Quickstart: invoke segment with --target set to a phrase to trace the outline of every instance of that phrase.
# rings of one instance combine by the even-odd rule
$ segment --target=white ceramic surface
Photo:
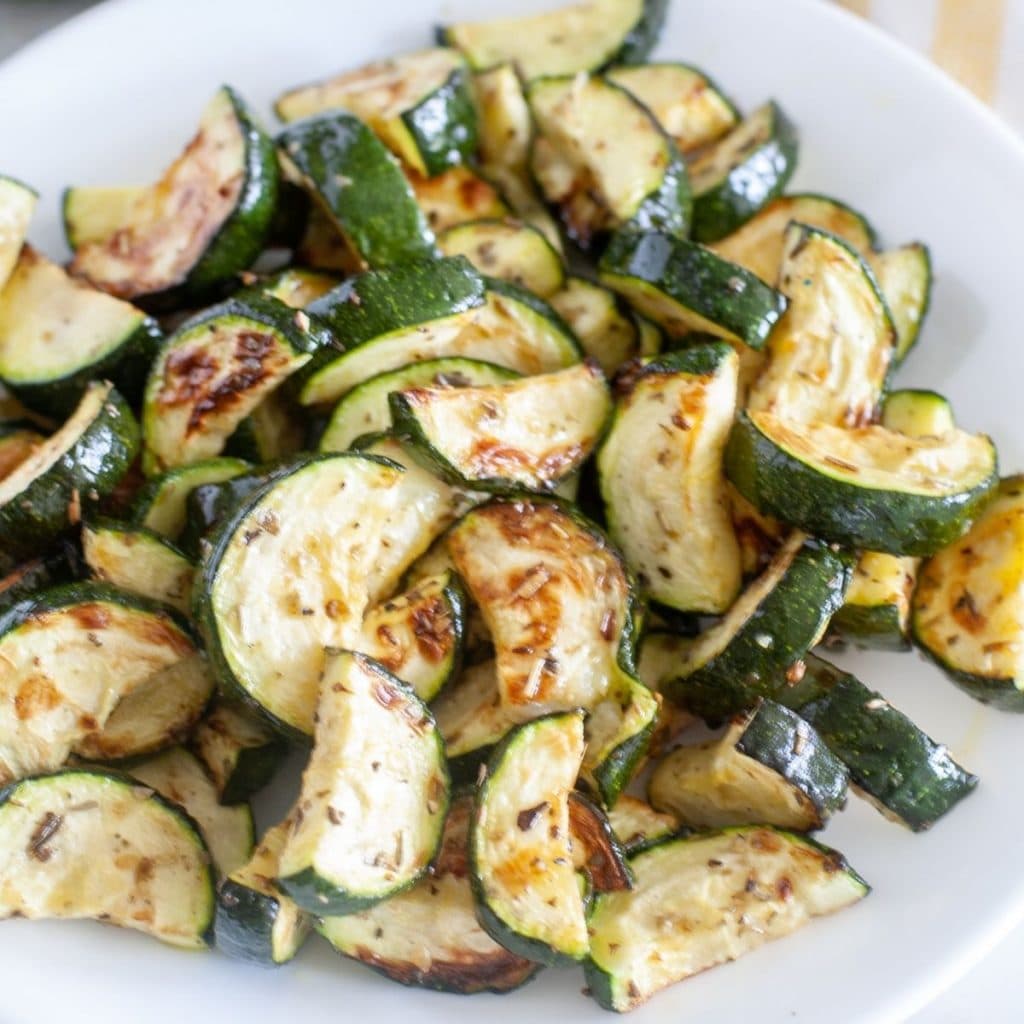
[[[1024,148],[993,116],[935,70],[860,22],[813,0],[675,0],[658,54],[705,67],[746,109],[773,95],[801,126],[803,158],[794,187],[832,193],[866,212],[889,245],[920,237],[931,244],[938,278],[930,317],[919,347],[899,375],[899,383],[938,388],[952,397],[960,424],[994,435],[1006,470],[1024,469],[1024,421],[1018,391],[1024,376],[1018,238],[1024,223]],[[757,1018],[760,1024],[903,1020],[974,964],[1024,913],[1024,818],[1019,812],[1017,751],[1024,720],[982,709],[915,657],[878,654],[841,659],[949,746],[983,780],[976,793],[930,833],[914,837],[854,800],[822,837],[841,849],[875,889],[859,907],[667,992],[632,1016],[640,1024],[693,1017],[709,1024]],[[34,184],[43,197],[30,237],[47,252],[60,255],[59,198],[63,185],[144,182],[187,140],[205,100],[221,81],[231,82],[269,119],[269,102],[281,88],[388,53],[429,44],[431,24],[458,15],[530,8],[530,0],[375,0],[366,6],[350,0],[216,0],[114,0],[53,32],[0,67],[0,168]],[[61,1019],[109,1022],[234,1021],[442,1021],[460,1013],[484,1014],[493,1024],[523,1020],[600,1021],[604,1014],[580,994],[579,972],[549,970],[537,982],[507,997],[463,999],[399,988],[338,957],[314,940],[291,966],[266,973],[211,955],[179,953],[139,936],[92,924],[17,922],[0,925],[0,1022],[12,1024]]]

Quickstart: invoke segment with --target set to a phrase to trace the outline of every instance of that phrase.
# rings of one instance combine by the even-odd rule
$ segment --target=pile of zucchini
[[[945,398],[892,385],[927,313],[932,271],[923,244],[881,250],[866,218],[831,197],[785,192],[798,158],[797,129],[772,100],[743,117],[705,74],[682,63],[646,63],[668,0],[590,0],[531,18],[444,26],[434,46],[284,92],[273,138],[230,87],[214,94],[193,139],[153,186],[70,186],[62,202],[71,262],[53,263],[25,241],[37,195],[16,180],[0,177],[0,872],[0,917],[89,917],[267,965],[288,962],[313,930],[341,953],[402,983],[462,993],[512,990],[547,965],[580,964],[600,1006],[625,1012],[663,988],[861,899],[869,888],[837,852],[812,839],[854,790],[911,830],[928,828],[972,791],[978,781],[883,695],[819,656],[822,643],[923,651],[974,698],[1024,711],[1024,476],[1000,477],[993,442],[958,427]],[[289,746],[307,751],[299,795],[287,817],[256,837],[249,800],[274,778]]]

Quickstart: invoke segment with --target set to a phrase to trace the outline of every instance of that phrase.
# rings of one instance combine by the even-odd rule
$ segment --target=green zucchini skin
[[[975,789],[978,779],[955,761],[945,746],[936,743],[899,710],[852,675],[814,655],[806,655],[804,677],[794,685],[784,687],[776,697],[810,723],[826,745],[849,769],[851,782],[883,810],[916,832],[926,830]]]
[[[624,38],[619,49],[608,62],[609,66],[615,64],[639,64],[645,61],[659,40],[667,14],[669,0],[644,0],[641,15]]]
[[[763,697],[778,700],[787,683],[786,672],[823,633],[832,615],[841,607],[852,574],[853,555],[816,540],[807,540],[791,561],[782,578],[762,600],[720,652],[688,675],[666,681],[660,688],[667,697],[712,724],[719,723]]]
[[[769,334],[786,309],[787,301],[783,295],[740,266],[725,260],[703,247],[662,232],[652,231],[641,233],[622,231],[614,235],[600,261],[599,273],[602,284],[629,297],[626,287],[632,282],[660,292],[670,300],[708,323],[707,327],[724,336],[739,339],[755,350],[763,347]],[[641,310],[674,335],[682,333],[694,325],[657,316],[651,310]]]
[[[741,493],[761,511],[828,540],[862,549],[901,555],[930,555],[958,539],[987,503],[999,481],[996,454],[992,447],[992,471],[973,488],[944,496],[914,494],[900,490],[870,488],[820,473],[786,451],[759,428],[749,414],[744,412],[737,418],[725,453],[725,473]]]
[[[96,411],[82,426],[81,431],[55,463],[0,505],[0,569],[7,557],[10,565],[34,555],[72,526],[76,507],[79,515],[91,512],[118,484],[138,454],[140,443],[139,427],[126,401],[110,384],[97,383],[89,386],[78,408],[83,412],[94,406]]]
[[[42,590],[73,579],[77,574],[80,556],[71,541],[65,541],[48,553],[18,566],[0,580],[0,615],[16,604]]]
[[[468,69],[456,67],[439,88],[414,107],[402,114],[401,118],[408,130],[427,176],[432,177],[453,166],[469,162],[476,150],[478,141],[476,112],[470,91]]]
[[[343,111],[333,112],[288,125],[279,137],[278,143],[300,173],[308,189],[314,193],[341,229],[359,262],[366,267],[382,267],[435,254],[434,237],[395,158],[366,125],[353,115]]]
[[[217,896],[218,906],[214,921],[214,944],[231,958],[264,967],[272,967],[280,965],[273,957],[271,937],[280,908],[278,901],[255,889],[238,883],[230,878],[226,878],[218,885]]]
[[[862,648],[891,651],[907,651],[911,646],[905,634],[906,623],[902,621],[898,608],[891,604],[875,606],[864,606],[845,604],[834,616],[830,628],[838,637]]]
[[[883,402],[881,422],[888,429],[913,437],[919,437],[940,434],[955,428],[955,419],[951,404],[945,397],[934,391],[926,389],[902,389],[890,391]]]
[[[694,196],[691,238],[696,242],[709,243],[723,238],[739,228],[771,201],[781,195],[796,168],[798,153],[798,136],[795,126],[773,100],[768,104],[772,125],[771,136],[752,151],[744,152],[741,160],[732,166],[726,176],[715,186]]]

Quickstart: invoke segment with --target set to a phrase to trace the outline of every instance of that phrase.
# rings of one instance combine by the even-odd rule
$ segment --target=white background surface
[[[928,1008],[914,1017],[914,1024],[962,1024],[981,1020],[996,1023],[1024,1020],[1024,985],[1020,966],[1024,959],[1024,929],[1018,928],[1011,937],[967,977]],[[57,3],[22,0],[22,2],[0,2],[0,58],[41,28],[86,5],[73,0]],[[928,224],[900,214],[899,190],[907,188],[907,179],[882,175],[883,181],[860,190],[866,195],[871,195],[873,202],[865,204],[868,214],[877,218],[879,225],[888,239],[894,242],[904,240],[894,233],[901,231],[909,232],[907,237],[918,233],[930,242],[938,235],[940,242],[947,233],[938,223],[934,232]],[[970,335],[987,328],[985,310],[977,308],[978,296],[965,286],[958,273],[942,280],[942,249],[938,253],[940,260],[940,292],[933,319],[947,314],[953,318],[953,325],[946,324],[947,335],[942,339],[945,345],[956,341],[948,335],[959,329]],[[892,843],[891,857],[902,859],[907,871],[915,870],[912,856],[914,843],[932,843],[958,829],[970,827],[965,814],[963,821],[957,813],[931,836],[921,838],[896,836],[886,840]],[[961,748],[977,746],[977,733],[984,732],[987,741],[990,737],[972,705],[954,693],[950,698],[968,722],[962,730],[960,749],[954,742],[954,749],[974,768],[978,762],[974,751]],[[928,360],[918,353],[918,361],[911,364],[909,378],[924,383],[944,383],[944,378],[956,370],[961,360],[945,355],[936,361],[938,365],[927,367]],[[786,972],[785,965],[790,953],[795,953],[797,949],[786,942],[757,955],[766,970],[775,969]],[[832,187],[828,172],[834,172],[835,168],[828,160],[815,158],[810,161],[810,173],[819,172],[812,182],[808,179],[806,183],[826,191]],[[721,55],[711,54],[711,59],[705,61],[700,54],[694,53],[682,45],[673,45],[673,55],[691,59],[698,63],[707,63],[712,72],[728,63]],[[1020,450],[1020,414],[1018,405],[1014,416],[998,427],[995,423],[982,423],[970,422],[971,426],[983,426],[995,432],[999,441],[1009,442],[1005,429],[1014,422],[1018,425],[1017,454],[1019,460]],[[921,176],[921,187],[925,188],[929,177],[948,174],[949,168],[930,166],[926,163],[922,166],[908,166],[905,171],[910,178]],[[796,120],[804,126],[805,163],[814,152],[816,143],[814,126],[806,124],[809,119],[802,110],[796,110]],[[881,148],[887,144],[884,138],[872,138],[867,133],[863,139],[864,148],[876,147],[877,158],[864,162],[864,169],[877,171],[884,158]],[[682,1012],[703,1020],[726,1021],[740,1018],[707,1016],[701,1012],[702,1003],[699,998],[692,1002],[680,1002]],[[873,985],[871,973],[863,974],[855,958],[848,963],[853,987]],[[822,1005],[822,1016],[841,1024],[849,1018],[844,1013],[842,1002]],[[936,217],[963,211],[957,201],[966,198],[958,189],[955,194],[948,195],[945,208],[937,211]],[[232,967],[226,973],[227,983],[241,989],[247,985],[248,972]],[[842,184],[835,183],[835,191],[852,199],[856,205],[861,198],[853,180]],[[144,941],[134,936],[113,936],[114,945],[128,953],[129,947]],[[863,938],[867,943],[885,944],[892,936],[865,932]],[[937,342],[935,336],[939,329],[933,322],[926,331],[922,346]],[[882,104],[886,102],[885,85],[873,82],[865,86],[865,90],[875,89]],[[855,816],[859,825],[863,821],[866,832],[878,827],[877,823],[862,813]],[[4,1000],[0,998],[0,1024],[9,1024]],[[738,97],[748,106],[761,97],[754,96],[747,91]],[[413,45],[419,37],[407,30],[398,45],[403,45],[411,39]],[[913,968],[914,949],[908,948],[903,951],[908,962],[908,970]],[[344,1017],[346,1008],[344,998],[339,991],[338,1016]],[[288,981],[283,972],[277,976],[284,987],[288,988],[295,984],[295,980]],[[872,896],[872,902],[891,898],[889,893],[882,891]],[[941,890],[936,892],[937,904],[953,896]],[[850,850],[851,860],[869,874],[867,867]],[[314,74],[335,69],[331,66],[317,66],[311,69]],[[847,846],[830,831],[825,838],[842,846]],[[169,972],[174,966],[176,954],[166,954],[172,958],[166,961],[165,966]],[[822,931],[819,935],[820,941],[831,941],[833,933]],[[523,1012],[536,1011],[536,1005],[528,1002],[522,1005]],[[217,80],[212,78],[207,89],[205,82],[199,93],[211,91]],[[191,5],[191,0],[181,0],[180,5],[183,15]],[[946,964],[943,969],[952,971],[963,967],[963,961],[956,965]],[[1006,341],[1020,347],[1019,332]],[[943,738],[955,741],[955,735],[935,729]],[[504,1009],[513,1006],[518,997],[509,997],[514,1003],[501,1002],[500,1006]],[[1007,737],[1005,723],[1000,723],[1001,741]],[[247,82],[239,79],[237,83],[248,96]],[[348,8],[347,0],[335,1],[335,7]],[[731,84],[730,77],[723,73],[722,80],[728,89]],[[898,959],[901,955],[901,951],[894,947],[890,956]],[[809,1021],[821,1018],[801,1014],[799,1019]],[[964,343],[973,345],[977,340],[972,337],[964,337]],[[61,930],[48,933],[54,939],[65,933]],[[974,954],[984,953],[983,946],[975,945]],[[851,23],[850,30],[851,36],[861,31]],[[82,929],[90,926],[69,926],[82,935]],[[10,935],[0,934],[0,942],[10,941]],[[37,1006],[47,1006],[48,1001],[45,995]],[[948,129],[951,137],[956,135],[956,130],[951,124]],[[892,667],[892,659],[886,659],[884,663],[888,670]],[[44,197],[52,206],[54,199],[52,194]],[[1016,381],[1021,380],[1018,357]],[[844,69],[842,60],[837,60],[840,74]],[[907,705],[908,709],[916,716],[916,706]],[[685,4],[689,0],[676,0],[677,7]],[[944,922],[939,914],[935,923],[941,926]],[[252,8],[267,10],[262,5],[254,3]],[[871,659],[872,665],[883,665],[882,661]],[[772,81],[767,81],[764,88],[773,89]],[[159,71],[161,78],[168,78],[167,71]],[[989,229],[998,230],[998,223],[992,223]],[[151,953],[155,956],[162,955],[162,951],[158,949]],[[7,96],[0,103],[0,110],[10,97]],[[1016,269],[1017,281],[1020,282],[1019,265]],[[471,1012],[472,1003],[462,1003]],[[960,393],[954,388],[954,397],[959,399]],[[942,684],[940,679],[932,679],[937,686]],[[135,0],[136,4],[143,6],[144,0]],[[202,1013],[194,1019],[207,1019]],[[421,6],[409,4],[407,10]],[[782,99],[787,100],[789,95],[783,92]],[[8,169],[18,173],[18,166]],[[989,372],[995,371],[996,367],[990,365]],[[275,80],[274,85],[287,83]],[[103,160],[104,164],[110,165],[111,160]],[[103,933],[105,949],[107,934]],[[96,956],[101,953],[97,943]],[[302,73],[292,77],[302,79]],[[1020,721],[1020,727],[1024,730],[1024,721]],[[702,979],[692,984],[703,984]],[[560,979],[564,985],[569,979]],[[97,1013],[103,1013],[97,1004]],[[20,1022],[21,1017],[10,1018]],[[317,60],[323,63],[322,54]],[[418,36],[425,38],[425,31]],[[84,1015],[78,1019],[90,1019]],[[982,800],[980,795],[973,800]],[[60,977],[59,972],[51,977]],[[947,941],[954,942],[955,936]],[[347,57],[341,63],[348,63]],[[116,971],[110,977],[116,978]],[[866,959],[871,960],[866,951]]]

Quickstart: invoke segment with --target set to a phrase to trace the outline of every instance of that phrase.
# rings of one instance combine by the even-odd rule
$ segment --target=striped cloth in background
[[[912,48],[922,52],[996,110],[1019,132],[1024,133],[1024,0],[837,0],[842,6],[867,18]]]

